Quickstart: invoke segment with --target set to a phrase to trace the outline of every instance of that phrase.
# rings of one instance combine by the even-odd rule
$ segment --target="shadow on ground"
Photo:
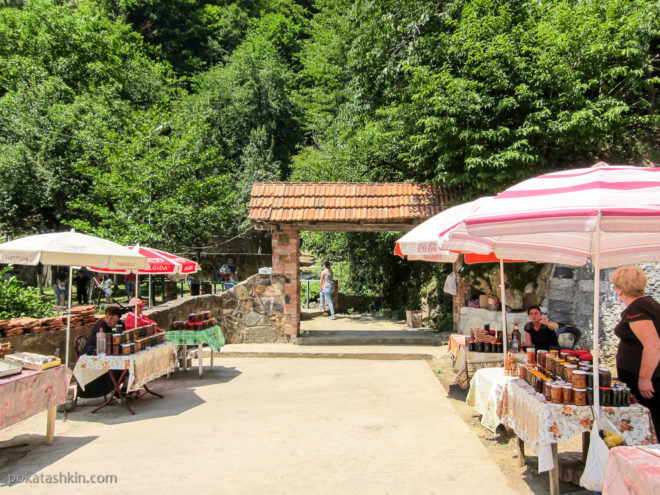
[[[72,437],[58,436],[57,441],[50,445],[45,445],[43,435],[29,434],[21,434],[8,441],[0,443],[0,487],[7,487],[12,480],[15,485],[19,477],[26,479],[45,468],[98,438],[98,436]],[[26,463],[20,463],[21,469],[18,469],[19,461],[27,456],[39,460]]]
[[[201,405],[205,402],[197,395],[196,390],[203,387],[229,382],[242,373],[234,367],[227,367],[217,366],[212,370],[205,366],[203,377],[199,377],[197,367],[184,371],[180,370],[172,374],[169,378],[163,377],[149,383],[149,388],[155,392],[164,395],[163,399],[150,394],[138,399],[129,399],[128,403],[137,414],[133,415],[122,405],[115,402],[94,413],[91,412],[105,401],[98,399],[88,400],[76,406],[73,411],[67,412],[66,417],[68,421],[81,422],[96,422],[110,425],[115,424],[136,422],[177,415]],[[64,414],[58,414],[59,420]]]

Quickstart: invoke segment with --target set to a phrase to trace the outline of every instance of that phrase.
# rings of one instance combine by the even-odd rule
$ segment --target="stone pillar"
[[[285,275],[286,279],[284,291],[285,295],[285,302],[284,313],[286,320],[285,327],[285,331],[288,336],[295,338],[299,335],[301,302],[300,293],[299,252],[300,241],[299,232],[294,229],[286,227],[281,227],[277,230],[273,231],[272,238],[272,250],[273,254],[272,273]]]

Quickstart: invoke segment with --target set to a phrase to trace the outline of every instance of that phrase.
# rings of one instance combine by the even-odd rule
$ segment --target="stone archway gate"
[[[300,183],[279,182],[275,183],[253,183],[249,217],[256,229],[272,231],[272,273],[285,275],[285,331],[289,339],[299,336],[301,299],[300,292],[299,251],[300,243],[299,232],[303,230],[324,231],[407,231],[446,208],[454,196],[446,188],[424,183]]]

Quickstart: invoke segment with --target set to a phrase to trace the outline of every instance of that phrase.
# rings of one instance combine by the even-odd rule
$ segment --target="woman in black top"
[[[528,315],[531,321],[526,324],[524,328],[526,334],[525,345],[533,347],[538,350],[539,349],[548,350],[552,347],[558,347],[558,338],[555,332],[559,326],[558,323],[549,320],[542,314],[539,306],[531,306],[528,310]]]
[[[621,267],[614,272],[610,278],[619,297],[626,307],[621,314],[621,320],[613,331],[620,339],[616,359],[618,378],[629,386],[641,404],[649,408],[656,432],[660,431],[660,304],[645,294],[647,279],[645,273],[638,267]]]

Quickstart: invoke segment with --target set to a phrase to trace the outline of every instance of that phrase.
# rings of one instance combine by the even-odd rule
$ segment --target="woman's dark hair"
[[[542,313],[540,306],[536,305],[532,305],[534,306],[530,306],[527,311],[528,315],[530,314],[531,310],[535,309]]]
[[[326,261],[322,261],[324,262],[322,263],[324,267],[330,269],[330,265],[331,266],[329,261],[325,260]]]
[[[121,309],[117,306],[107,306],[105,310],[105,315],[109,315],[116,316],[120,318],[121,318],[122,314],[123,314]]]

